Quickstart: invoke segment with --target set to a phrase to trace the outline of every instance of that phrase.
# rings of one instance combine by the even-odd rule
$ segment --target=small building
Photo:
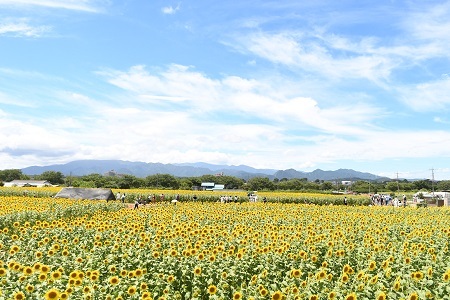
[[[201,188],[202,190],[213,191],[220,190],[224,190],[225,186],[220,184],[216,184],[212,182],[204,182],[202,183],[201,184]]]
[[[4,185],[6,187],[41,187],[52,186],[52,185],[49,181],[43,180],[14,180],[10,182],[5,182]]]
[[[226,185],[217,184],[216,183],[212,189],[213,191],[220,190],[224,190],[225,186]]]
[[[214,188],[215,184],[216,183],[210,182],[202,182],[201,185],[201,189],[204,190],[212,190]]]

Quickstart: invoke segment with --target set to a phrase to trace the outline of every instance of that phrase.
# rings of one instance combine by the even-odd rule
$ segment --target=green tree
[[[242,188],[243,184],[244,186],[244,182],[243,180],[233,176],[220,176],[216,178],[218,179],[217,183],[222,184],[224,184],[226,189],[237,189]]]
[[[51,171],[45,171],[40,175],[36,177],[41,180],[45,180],[49,182],[54,185],[60,184],[64,184],[65,182],[64,176],[61,172]]]
[[[181,178],[183,179],[179,179],[180,185],[180,187],[179,188],[183,190],[191,190],[194,185],[192,181],[188,178]],[[199,186],[201,184],[200,182]]]
[[[119,178],[118,183],[119,188],[124,189],[137,188],[144,187],[146,183],[146,181],[145,180],[141,178],[137,178],[136,176],[130,175],[124,175]]]
[[[270,178],[262,177],[255,177],[248,180],[247,185],[248,188],[253,191],[264,190],[274,190],[275,188],[275,186],[273,182],[268,179]]]
[[[105,186],[107,181],[106,182],[106,178],[100,174],[96,173],[92,173],[92,174],[85,175],[80,177],[79,180],[82,182],[88,182],[89,182],[90,188],[93,182],[94,186],[92,187],[100,188]],[[84,185],[84,183],[80,183],[80,187],[88,187]]]
[[[326,181],[322,183],[320,187],[320,189],[325,191],[326,190],[332,190],[334,189],[334,185],[330,182],[328,181]]]
[[[450,190],[450,180],[445,180],[438,182],[436,186],[436,189],[442,191],[446,191]]]
[[[301,190],[305,188],[305,184],[308,182],[301,179],[296,178],[287,180],[282,179],[277,185],[276,187],[281,190]]]
[[[386,183],[385,188],[390,191],[393,192],[397,191],[398,189],[398,183],[393,181],[389,181],[391,182]]]
[[[0,181],[7,182],[9,182],[15,180],[24,179],[28,179],[28,177],[22,173],[23,172],[19,169],[6,169],[4,170],[0,170]]]
[[[145,180],[145,184],[147,187],[160,188],[178,189],[180,187],[180,183],[178,179],[173,176],[169,174],[154,174],[156,175],[151,175],[146,177]]]
[[[431,190],[432,188],[432,184],[431,180],[427,179],[425,180],[418,180],[413,182],[414,185],[417,190],[425,189],[426,190]]]

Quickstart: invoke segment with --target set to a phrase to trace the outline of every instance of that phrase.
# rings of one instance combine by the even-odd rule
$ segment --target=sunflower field
[[[39,197],[21,196],[0,196],[0,299],[262,299],[412,299],[448,299],[450,292],[450,261],[449,257],[450,223],[450,210],[446,208],[407,208],[276,203],[246,203],[189,202],[148,204],[133,210],[117,202],[68,200]]]

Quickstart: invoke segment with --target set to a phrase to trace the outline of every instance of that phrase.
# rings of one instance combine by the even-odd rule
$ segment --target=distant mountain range
[[[233,176],[247,180],[254,177],[267,177],[272,180],[276,178],[281,179],[306,178],[310,181],[319,180],[324,180],[328,181],[333,180],[389,180],[389,178],[380,178],[373,174],[360,172],[349,169],[341,169],[333,171],[325,171],[318,169],[311,172],[304,172],[291,169],[284,170],[266,169],[257,169],[244,165],[235,166],[210,164],[201,162],[195,163],[188,163],[168,164],[156,163],[134,162],[118,160],[79,160],[63,164],[58,164],[46,166],[33,166],[22,169],[22,173],[28,175],[39,175],[46,171],[53,171],[60,172],[66,176],[81,176],[95,173],[104,174],[113,171],[117,174],[126,174],[138,177],[144,177],[157,174],[169,174],[178,177],[198,177],[204,175],[209,175],[222,174],[228,176]]]

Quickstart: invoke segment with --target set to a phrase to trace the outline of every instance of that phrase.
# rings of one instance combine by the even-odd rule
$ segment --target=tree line
[[[369,181],[361,180],[353,182],[351,185],[342,185],[340,180],[332,181],[327,181],[321,180],[309,181],[305,178],[298,178],[290,179],[284,178],[280,179],[276,178],[272,180],[266,177],[256,177],[245,180],[232,176],[225,176],[205,175],[197,177],[184,177],[180,178],[169,174],[160,174],[150,175],[144,178],[137,177],[132,175],[113,175],[115,176],[96,174],[97,173],[81,176],[64,176],[61,172],[53,171],[46,171],[39,175],[32,176],[24,175],[20,169],[8,169],[6,170],[0,170],[0,186],[4,182],[8,182],[18,179],[27,180],[25,179],[45,180],[54,185],[60,185],[78,187],[105,188],[123,189],[140,188],[171,189],[181,189],[190,190],[194,187],[200,187],[202,182],[212,182],[223,185],[227,189],[261,190],[300,191],[341,191],[348,190],[359,193],[369,193],[423,190],[450,190],[450,180],[437,181],[433,182],[427,179],[423,180],[410,181],[406,180],[398,181]]]

